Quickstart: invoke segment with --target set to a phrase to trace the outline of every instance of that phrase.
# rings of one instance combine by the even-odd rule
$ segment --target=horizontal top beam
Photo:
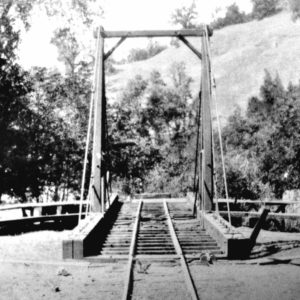
[[[118,38],[125,37],[129,38],[146,37],[175,37],[180,36],[191,37],[195,37],[204,36],[205,32],[205,26],[207,25],[203,25],[198,29],[194,29],[172,30],[152,30],[130,31],[104,31],[104,29],[101,33],[103,38]],[[207,28],[209,37],[210,36],[212,36],[212,31],[213,30],[208,27]]]

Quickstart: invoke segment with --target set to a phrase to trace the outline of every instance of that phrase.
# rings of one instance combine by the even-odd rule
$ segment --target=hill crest
[[[249,97],[259,95],[259,89],[262,84],[266,68],[273,76],[278,73],[285,87],[289,82],[298,82],[300,78],[300,22],[294,23],[291,19],[290,14],[285,11],[277,15],[258,21],[252,21],[248,23],[234,25],[215,31],[211,39],[212,59],[212,68],[217,84],[217,94],[220,114],[225,118],[232,113],[237,104],[245,111]],[[146,60],[118,66],[118,73],[108,77],[108,98],[117,100],[119,94],[124,88],[128,80],[139,74],[147,78],[153,69],[160,72],[168,83],[170,66],[175,62],[185,62],[187,74],[193,78],[192,92],[195,97],[199,91],[201,68],[201,63],[194,53],[181,43],[179,48],[170,47],[154,57]],[[200,50],[200,39],[190,38],[190,40],[196,48]]]

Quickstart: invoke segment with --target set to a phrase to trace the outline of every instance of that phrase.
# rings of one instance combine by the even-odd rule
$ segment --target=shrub
[[[154,56],[166,49],[166,46],[161,45],[156,42],[154,42],[151,40],[150,40],[147,46],[147,48],[137,48],[131,49],[131,50],[128,56],[127,61],[130,62],[145,60]]]

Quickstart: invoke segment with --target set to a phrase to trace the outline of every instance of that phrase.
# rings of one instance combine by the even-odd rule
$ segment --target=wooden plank
[[[204,36],[205,32],[205,26],[207,25],[201,25],[199,29],[194,29],[172,30],[151,30],[129,31],[106,31],[102,33],[104,38],[119,38],[124,37],[129,38],[150,37],[175,37],[179,36],[194,37],[199,37]],[[213,31],[209,28],[208,32],[211,37]]]
[[[274,213],[270,212],[268,215],[268,218],[272,218],[272,217],[280,219],[296,219],[294,220],[300,219],[300,214],[279,213]],[[249,216],[254,217],[258,217],[262,214],[258,212],[254,212],[236,211],[232,211],[230,212],[231,216],[240,217],[244,217]],[[220,215],[225,216],[227,216],[227,211],[219,211]]]
[[[195,286],[189,270],[184,256],[174,228],[169,212],[168,207],[166,202],[164,200],[164,207],[167,218],[168,223],[170,232],[174,245],[177,254],[180,258],[181,266],[183,270],[185,281],[192,299],[195,300],[199,300],[199,296],[198,296],[196,287]]]
[[[84,243],[83,239],[77,238],[79,239],[73,239],[72,244],[73,242],[73,253],[72,255],[73,259],[83,259],[84,255],[84,248],[83,243]]]
[[[136,199],[156,199],[154,200],[158,199],[167,198],[171,198],[171,193],[143,193],[139,194],[134,194],[133,198]]]
[[[124,289],[122,299],[125,300],[132,298],[130,296],[132,289],[132,275],[133,261],[137,236],[139,224],[141,210],[143,202],[144,201],[140,201],[140,202],[137,209],[135,223],[133,228],[133,232],[131,242],[129,253],[129,258],[126,272]]]
[[[65,239],[67,240],[63,240],[62,249],[62,253],[63,259],[66,259],[73,258],[73,241],[70,239]]]
[[[166,198],[154,199],[146,198],[148,199],[143,199],[144,202],[151,203],[156,203],[161,202],[162,204],[164,200],[165,201],[169,203],[169,202],[172,203],[186,203],[186,198]],[[139,202],[142,199],[133,199],[132,202],[135,203]]]
[[[244,204],[248,204],[267,205],[282,205],[299,204],[300,206],[300,201],[291,201],[273,200],[258,200],[240,199],[235,200],[233,199],[229,199],[228,201],[229,203]],[[214,203],[218,202],[219,203],[227,203],[227,200],[225,199],[214,199]]]

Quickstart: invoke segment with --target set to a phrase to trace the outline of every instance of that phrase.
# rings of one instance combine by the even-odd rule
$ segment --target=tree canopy
[[[260,90],[260,97],[252,97],[249,101],[248,108],[244,116],[239,109],[229,118],[228,123],[224,129],[224,143],[226,146],[226,156],[229,186],[231,187],[231,196],[238,198],[258,198],[264,196],[272,197],[273,196],[280,198],[285,190],[290,189],[296,189],[300,188],[299,180],[300,170],[298,158],[300,154],[299,132],[300,112],[300,85],[289,84],[288,88],[284,88],[278,75],[274,78],[266,71],[264,82]]]
[[[45,69],[37,68],[25,72],[17,62],[17,51],[20,39],[20,32],[16,26],[16,18],[22,19],[26,28],[30,27],[30,14],[35,5],[41,5],[50,16],[67,13],[60,9],[66,2],[58,1],[54,3],[39,1],[12,1],[1,2],[0,11],[0,27],[1,31],[0,42],[0,184],[0,200],[3,193],[16,197],[23,201],[34,199],[39,200],[39,196],[47,189],[54,189],[54,198],[58,199],[58,190],[78,192],[82,162],[83,136],[86,129],[87,102],[90,97],[90,61],[76,60],[76,55],[82,50],[76,47],[77,41],[68,28],[59,29],[57,34],[53,39],[60,51],[60,55],[67,68],[65,75]],[[67,1],[76,12],[80,12],[87,25],[90,26],[90,16],[86,1]]]

